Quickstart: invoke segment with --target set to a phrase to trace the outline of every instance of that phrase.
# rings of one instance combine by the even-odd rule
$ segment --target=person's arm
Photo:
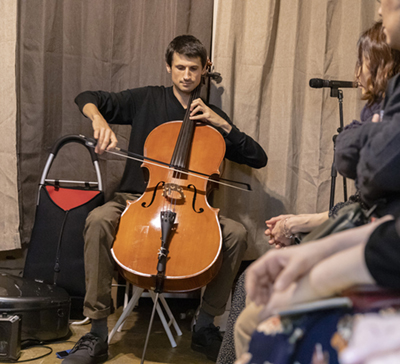
[[[248,269],[246,275],[246,289],[249,298],[257,304],[267,304],[273,292],[278,291],[283,291],[288,288],[291,284],[307,273],[322,260],[340,251],[366,242],[372,231],[380,224],[393,217],[387,216],[369,224],[337,233],[307,244],[298,246],[294,246],[286,249],[269,251],[253,263]]]
[[[260,314],[261,320],[275,314],[284,309],[296,304],[304,303],[334,296],[339,293],[355,285],[370,284],[376,283],[366,267],[364,256],[365,242],[341,251],[323,260],[317,264],[304,276],[284,290],[275,292],[271,296],[271,298],[265,308]]]
[[[364,254],[366,243],[365,241],[357,245],[348,249],[339,252],[329,257],[316,265],[310,272],[310,284],[318,294],[321,297],[328,297],[339,293],[352,286],[366,284],[372,284],[376,283],[369,271],[365,263]]]
[[[311,214],[304,214],[294,215],[290,217],[286,220],[286,227],[291,234],[294,234],[302,232],[310,232],[310,231],[324,222],[329,219],[329,210],[324,212]]]
[[[208,122],[219,130],[224,137],[226,145],[226,152],[225,157],[230,160],[240,164],[245,164],[253,168],[263,168],[267,163],[268,159],[266,154],[262,147],[252,138],[239,130],[231,121],[227,115],[220,109],[212,105],[207,105],[200,99],[195,99],[191,105],[191,114],[190,119],[194,121],[199,121]]]
[[[360,152],[360,158],[357,167],[357,185],[360,190],[360,194],[363,200],[372,206],[378,200],[397,195],[400,193],[400,184],[398,183],[400,176],[400,172],[398,167],[400,164],[400,112],[391,119],[378,123],[372,123],[375,127],[374,134],[369,137],[367,142]]]
[[[100,154],[105,150],[109,150],[116,147],[118,140],[108,124],[123,124],[130,125],[134,116],[136,111],[135,106],[135,99],[141,100],[146,93],[146,88],[127,90],[116,93],[101,91],[86,91],[81,93],[74,99],[82,114],[91,120],[94,132],[94,138],[98,140],[96,148],[96,152]]]
[[[392,193],[399,193],[399,187],[393,174],[394,171],[397,171],[400,155],[398,146],[400,142],[400,76],[398,75],[390,80],[386,92],[386,96],[382,111],[383,117],[381,123],[366,123],[357,128],[345,130],[339,134],[336,140],[335,151],[335,162],[338,172],[344,176],[353,179],[357,179],[357,186],[360,190],[362,197],[371,200],[378,199]]]
[[[366,123],[356,128],[350,128],[342,131],[336,139],[335,146],[335,166],[337,170],[342,176],[355,180],[357,176],[357,167],[360,157],[360,152],[368,140],[369,135],[373,134],[374,130],[378,124],[376,123]]]
[[[110,124],[118,124],[131,125],[133,117],[135,116],[136,110],[136,103],[140,105],[140,104],[147,95],[148,89],[146,88],[137,88],[114,93],[115,92],[97,91],[86,91],[81,93],[75,98],[75,102],[82,113],[85,105],[89,103],[94,104],[106,121]]]
[[[400,230],[400,217],[396,221],[392,220],[380,225],[371,235],[366,245],[365,252],[365,260],[369,271],[379,285],[383,287],[399,290],[400,288]]]

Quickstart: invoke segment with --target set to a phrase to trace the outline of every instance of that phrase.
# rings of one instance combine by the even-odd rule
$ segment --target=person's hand
[[[309,271],[316,262],[320,260],[320,256],[319,252],[324,250],[317,241],[316,243],[309,243],[303,246],[294,246],[287,249],[279,250],[273,250],[269,251],[251,265],[246,272],[245,284],[248,297],[257,304],[267,304],[273,292],[284,290],[292,283]]]
[[[287,246],[292,244],[294,238],[288,238],[288,236],[298,233],[308,233],[314,228],[321,224],[329,218],[329,212],[325,210],[325,212],[309,214],[289,215],[281,215],[272,218],[266,221],[267,229],[265,234],[270,236],[269,244],[273,245],[277,248]]]
[[[374,122],[378,122],[382,121],[380,119],[380,114],[376,113],[373,115],[373,116],[371,121]]]
[[[241,357],[234,362],[234,364],[249,364],[252,358],[252,355],[250,353],[246,352],[247,353],[243,353]]]
[[[308,273],[297,281],[290,284],[286,289],[279,291],[274,291],[267,305],[260,311],[259,316],[260,321],[264,321],[272,316],[279,314],[279,312],[292,306],[298,304],[318,300],[327,297],[315,289],[310,281],[310,275]]]
[[[229,133],[231,131],[232,127],[226,120],[221,117],[205,104],[202,99],[199,98],[191,102],[190,111],[190,120],[201,122],[206,122],[217,128],[222,128],[225,132]]]
[[[267,304],[274,292],[283,291],[310,271],[313,267],[324,259],[338,252],[360,244],[365,244],[371,234],[379,224],[394,218],[388,215],[373,222],[362,226],[337,233],[304,245],[294,246],[287,249],[279,250],[270,250],[252,264],[247,270],[245,281],[246,291],[250,300],[258,304]]]
[[[293,242],[293,238],[286,238],[285,233],[284,224],[285,220],[294,215],[280,215],[270,219],[266,221],[267,228],[265,231],[265,235],[270,236],[270,240],[267,242],[271,245],[275,245],[275,248],[279,248],[291,245]]]
[[[106,150],[108,151],[114,149],[117,145],[118,141],[115,134],[112,130],[109,125],[101,115],[95,115],[93,118],[92,124],[94,131],[94,137],[97,141],[97,144],[95,150],[96,153],[101,154]]]

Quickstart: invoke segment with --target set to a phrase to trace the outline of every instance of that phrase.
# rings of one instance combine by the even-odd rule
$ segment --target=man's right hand
[[[101,154],[106,150],[108,151],[114,149],[117,145],[118,141],[115,134],[110,127],[102,115],[99,111],[96,105],[92,103],[87,103],[83,108],[84,115],[88,117],[92,121],[92,125],[94,132],[94,137],[97,141],[97,144],[95,150],[96,153]]]
[[[97,115],[94,115],[92,122],[94,133],[94,137],[97,141],[97,144],[95,150],[96,153],[101,154],[106,150],[108,151],[114,149],[117,145],[118,141],[115,134],[112,130],[109,125],[102,116],[101,114]]]

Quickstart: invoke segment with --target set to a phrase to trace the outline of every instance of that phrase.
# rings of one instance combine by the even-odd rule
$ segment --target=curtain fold
[[[2,136],[0,146],[0,155],[1,159],[0,170],[0,226],[1,224],[0,250],[8,250],[20,248],[20,238],[18,229],[19,223],[18,198],[17,171],[16,134],[16,80],[15,67],[17,32],[17,3],[13,0],[5,0],[0,2],[0,11],[1,15],[0,24],[0,76],[1,80],[0,95],[0,107],[1,111],[0,127],[2,131]]]
[[[377,19],[378,3],[373,0],[356,0],[352,1],[336,0],[257,0],[243,1],[226,0],[218,2],[213,60],[216,70],[222,74],[223,82],[210,90],[211,101],[221,106],[239,128],[255,138],[265,149],[269,158],[267,167],[258,171],[227,164],[226,173],[228,178],[243,180],[251,184],[255,192],[243,193],[221,188],[215,197],[215,204],[222,207],[221,212],[227,216],[243,222],[249,231],[249,246],[245,259],[254,259],[267,249],[267,240],[264,234],[265,220],[283,213],[310,213],[328,210],[331,184],[331,168],[333,161],[333,137],[340,125],[338,99],[330,97],[329,89],[311,89],[308,85],[310,78],[353,80],[357,53],[356,46],[359,35]],[[344,125],[348,124],[353,119],[358,119],[362,104],[359,90],[345,89],[343,93]],[[343,181],[339,175],[336,179],[335,202],[343,201]],[[349,193],[354,191],[353,181],[347,181]]]

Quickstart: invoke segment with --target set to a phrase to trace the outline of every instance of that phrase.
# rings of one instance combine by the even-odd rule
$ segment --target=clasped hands
[[[280,248],[291,245],[293,241],[293,237],[287,237],[287,232],[285,228],[285,220],[295,215],[280,215],[270,219],[266,221],[267,228],[265,231],[265,235],[270,236],[268,243],[271,245],[275,245],[275,248],[279,249]]]

